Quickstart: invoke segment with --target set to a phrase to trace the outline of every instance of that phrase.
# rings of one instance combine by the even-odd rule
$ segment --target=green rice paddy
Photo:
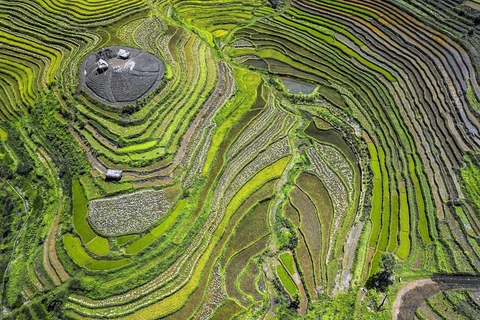
[[[476,6],[474,2],[341,0],[248,1],[228,0],[189,1],[125,0],[111,1],[19,0],[14,5],[0,3],[0,203],[0,250],[0,318],[11,319],[265,319],[328,318],[391,319],[395,297],[405,283],[438,275],[478,277],[480,251],[479,126],[479,66]],[[95,71],[82,67],[85,57],[106,54],[100,49],[113,46],[136,48],[160,58],[165,66],[165,77],[148,96],[121,107],[97,101],[82,89],[81,76],[93,78]],[[418,302],[419,310],[403,318],[475,318],[474,298],[469,290],[438,293]],[[90,200],[119,199],[128,194],[128,202],[112,202],[102,222],[114,229],[102,236]],[[395,282],[386,289],[371,281],[386,267],[381,264],[383,254],[393,254]],[[137,83],[117,83],[112,90],[88,81],[107,96],[133,89]],[[120,182],[106,179],[107,169],[123,170]],[[119,71],[112,51],[106,75]],[[165,196],[139,196],[141,190],[163,190]],[[141,63],[124,72],[140,73]],[[128,229],[122,233],[118,220]]]

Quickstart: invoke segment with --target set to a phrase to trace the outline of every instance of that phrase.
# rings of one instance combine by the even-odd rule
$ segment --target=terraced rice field
[[[272,0],[230,0],[184,1],[130,0],[110,1],[20,0],[0,5],[0,207],[5,208],[0,218],[0,319],[229,319],[360,318],[385,319],[409,313],[418,319],[443,318],[478,318],[479,291],[464,285],[459,275],[472,276],[480,274],[480,89],[478,84],[480,56],[480,7],[476,1]],[[128,48],[135,53],[136,67],[112,75],[106,88],[100,73],[83,74],[87,60],[91,71],[96,68],[96,53],[106,48]],[[435,295],[417,295],[413,304],[399,305],[394,296],[409,289],[414,296],[418,278],[429,278],[438,274],[448,275],[452,285],[435,287]],[[393,257],[395,278],[386,291],[371,282],[385,270],[384,257]],[[123,171],[119,182],[107,178],[107,169]],[[97,100],[82,84],[85,80],[102,99]],[[163,76],[152,76],[152,64]],[[146,89],[140,93],[133,89],[143,83]]]

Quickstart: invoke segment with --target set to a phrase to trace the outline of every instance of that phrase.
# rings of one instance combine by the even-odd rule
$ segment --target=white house
[[[97,68],[99,72],[103,72],[107,70],[109,66],[107,62],[103,59],[99,59],[97,62]]]
[[[117,52],[117,57],[120,59],[129,59],[130,55],[130,52],[124,49],[119,49],[118,54]]]

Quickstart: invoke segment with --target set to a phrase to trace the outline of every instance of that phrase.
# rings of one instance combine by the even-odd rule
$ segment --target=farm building
[[[118,54],[117,52],[117,57],[120,59],[128,59],[130,56],[130,52],[124,49],[119,49]]]
[[[120,170],[107,169],[107,171],[105,175],[105,180],[108,181],[117,181],[121,180],[122,176],[122,171]]]
[[[106,61],[103,59],[99,59],[97,62],[97,68],[99,72],[103,72],[107,70],[109,65],[108,65],[107,61]]]

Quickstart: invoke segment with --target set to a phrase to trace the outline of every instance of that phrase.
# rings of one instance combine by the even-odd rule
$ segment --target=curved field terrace
[[[138,49],[121,46],[109,46],[96,51],[89,55],[84,61],[80,70],[82,88],[95,98],[105,103],[116,106],[121,106],[133,103],[145,97],[157,87],[162,79],[165,71],[164,64],[161,60],[152,54]]]

